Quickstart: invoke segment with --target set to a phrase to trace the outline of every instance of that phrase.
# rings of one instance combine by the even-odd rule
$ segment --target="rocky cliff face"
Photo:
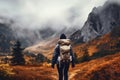
[[[79,30],[70,36],[71,40],[72,40],[76,43],[87,42],[97,37],[101,36],[106,33],[110,32],[113,28],[113,27],[120,26],[120,4],[119,4],[115,2],[108,1],[102,6],[93,8],[92,12],[89,14],[88,18],[83,27],[81,30]]]

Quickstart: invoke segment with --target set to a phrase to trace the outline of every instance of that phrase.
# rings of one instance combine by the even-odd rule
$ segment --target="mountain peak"
[[[98,7],[94,7],[92,11],[88,16],[88,18],[81,30],[76,31],[78,32],[72,33],[74,34],[70,36],[71,40],[73,40],[76,44],[76,42],[79,43],[83,42],[87,42],[95,38],[103,35],[109,32],[111,32],[112,29],[117,26],[120,26],[120,7],[119,3],[115,2],[118,0],[114,1],[108,1],[102,6]]]

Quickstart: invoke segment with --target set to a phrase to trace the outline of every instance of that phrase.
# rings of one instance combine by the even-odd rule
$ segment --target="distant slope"
[[[31,46],[27,48],[26,48],[24,52],[30,52],[28,53],[38,54],[38,53],[42,54],[46,57],[50,59],[52,58],[52,55],[54,51],[55,45],[57,44],[58,38],[50,38],[46,40],[40,42],[35,45]]]

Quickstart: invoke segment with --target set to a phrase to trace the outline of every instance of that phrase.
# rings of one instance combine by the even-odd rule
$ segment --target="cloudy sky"
[[[66,26],[67,27],[71,27],[76,26],[80,28],[83,25],[87,18],[89,13],[91,12],[92,8],[96,6],[96,7],[99,6],[103,5],[106,0],[0,0],[0,16],[4,16],[5,17],[14,19],[14,20],[18,23],[24,28],[28,27],[29,25],[29,28],[40,28],[51,25],[50,27],[56,28],[58,27],[62,27]]]

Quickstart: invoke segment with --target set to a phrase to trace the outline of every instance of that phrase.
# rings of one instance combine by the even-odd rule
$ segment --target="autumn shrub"
[[[83,62],[91,60],[90,59],[89,54],[88,53],[84,53],[81,57],[77,57],[75,54],[75,63],[78,64]]]
[[[8,64],[0,64],[0,80],[9,80],[7,79],[12,80],[12,76],[14,75],[13,69],[11,68],[10,67]]]
[[[118,52],[118,50],[108,51],[110,50],[100,50],[100,51],[93,53],[93,54],[90,58],[90,59],[94,59],[102,57],[109,55],[110,55],[114,54]]]

